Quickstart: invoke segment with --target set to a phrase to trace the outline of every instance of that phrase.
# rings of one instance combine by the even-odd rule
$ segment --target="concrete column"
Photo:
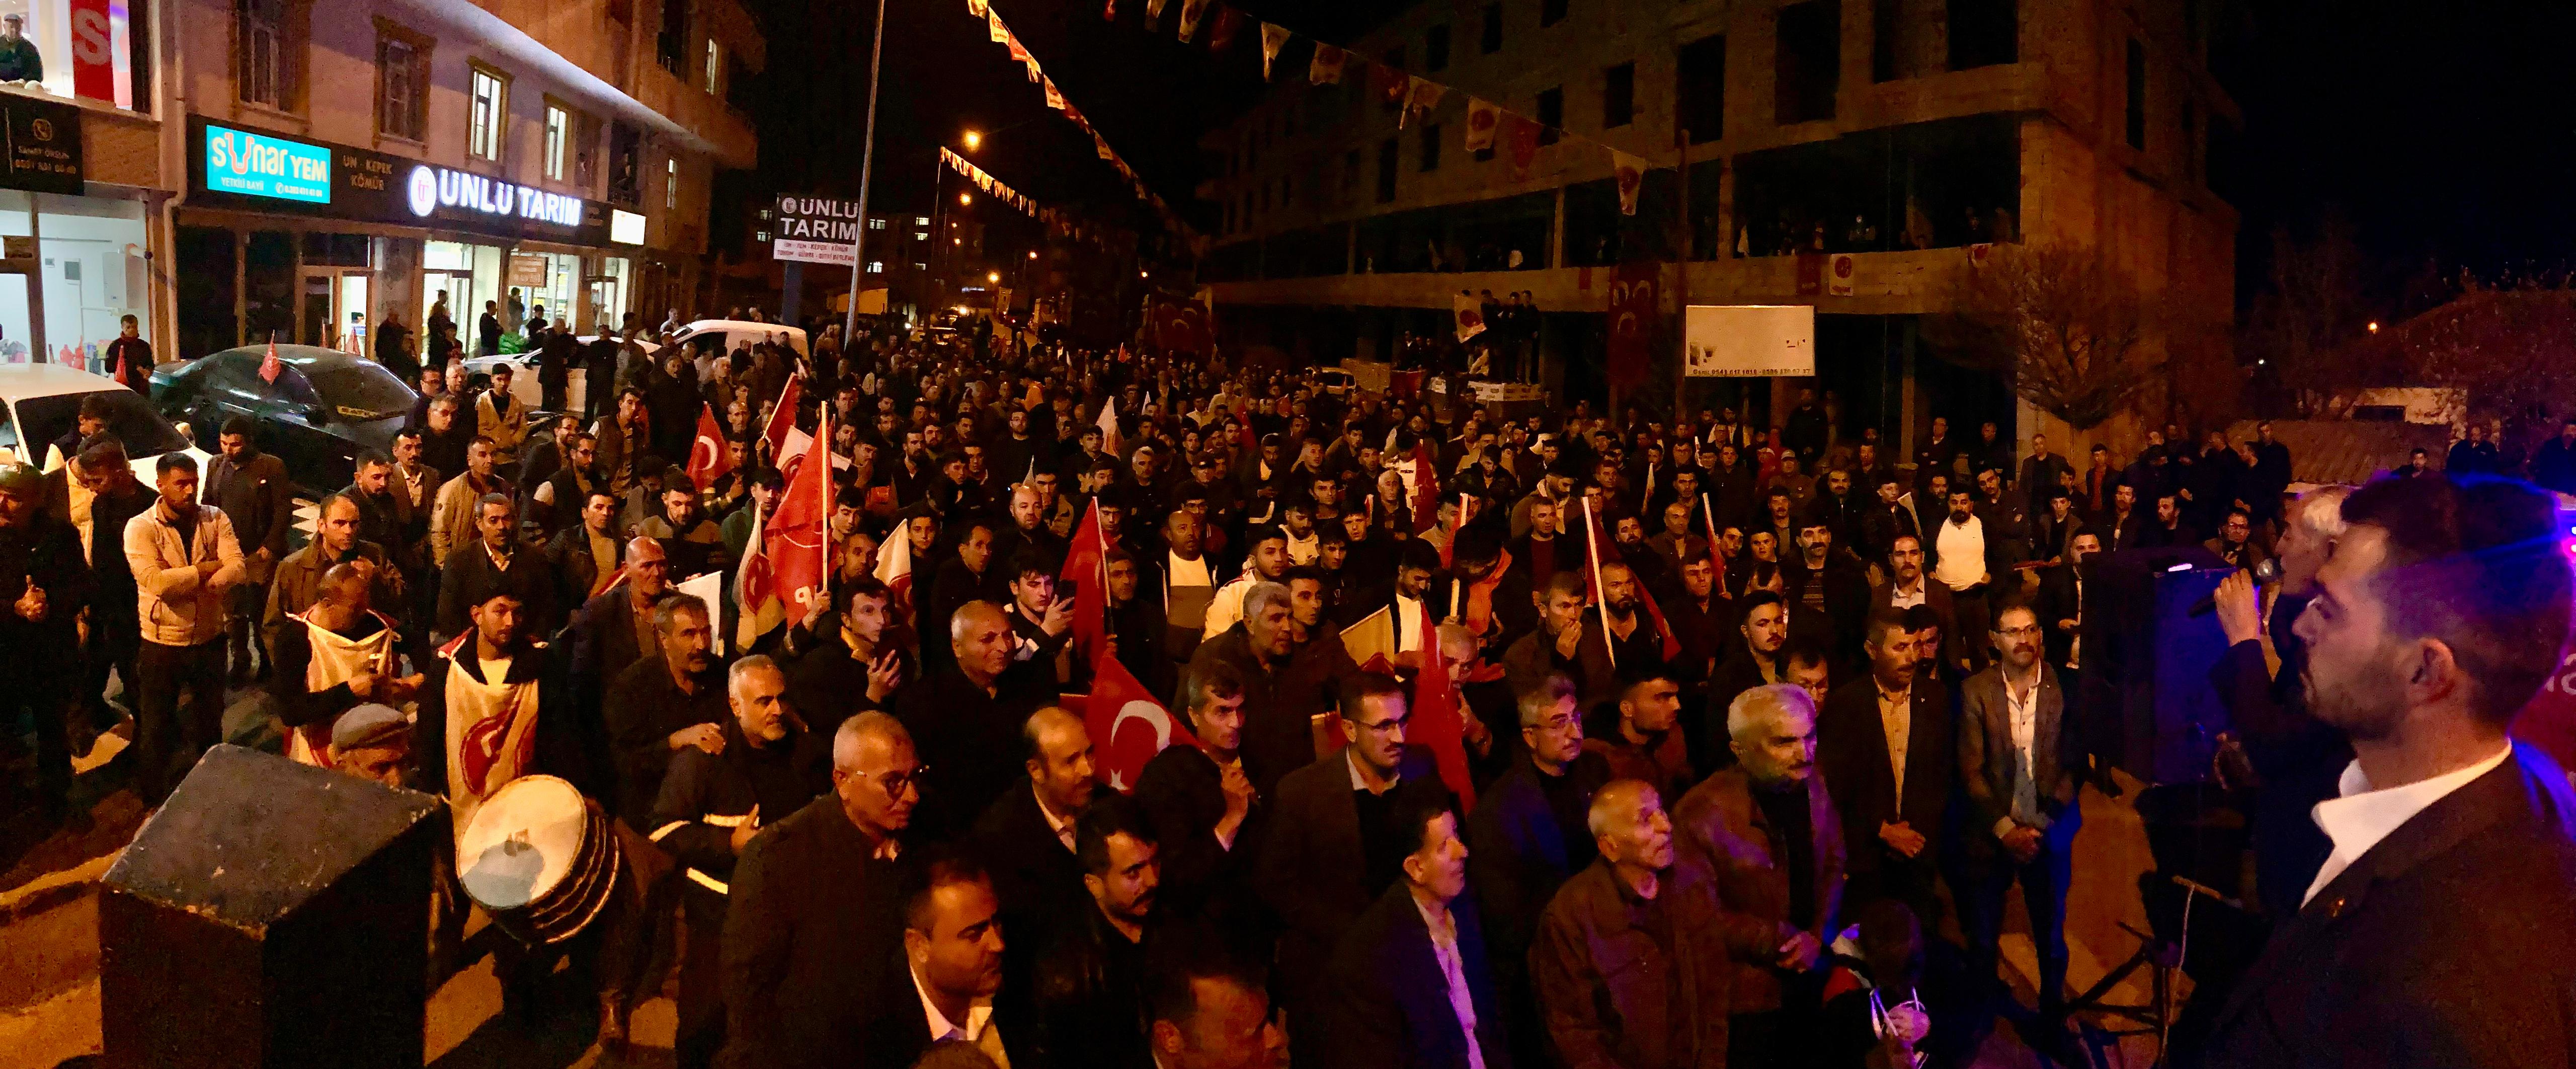
[[[1566,198],[1566,188],[1560,184],[1554,191],[1554,204],[1550,234],[1548,267],[1552,269],[1564,267],[1564,237]]]

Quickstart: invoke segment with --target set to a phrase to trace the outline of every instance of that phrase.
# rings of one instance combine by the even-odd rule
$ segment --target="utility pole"
[[[868,220],[868,206],[874,147],[874,124],[877,111],[886,6],[885,0],[878,0],[870,67],[871,82],[865,126],[861,186],[858,203],[858,212],[852,245],[851,291],[844,321],[843,345],[847,347],[855,341],[855,322],[864,282],[864,244]]]

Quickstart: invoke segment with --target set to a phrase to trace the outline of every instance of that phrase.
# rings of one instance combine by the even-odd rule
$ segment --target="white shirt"
[[[1972,514],[1963,525],[1944,518],[1936,536],[1938,557],[1933,576],[1955,592],[1974,587],[1986,573],[1985,558],[1985,537],[1981,519]]]
[[[967,1019],[962,1026],[948,1019],[929,997],[917,971],[909,970],[921,1001],[929,1036],[934,1044],[951,1040],[959,1040],[972,1044],[993,1060],[1000,1069],[1009,1069],[998,1032],[991,1021],[992,1009],[989,999],[978,999],[971,1003]]]
[[[1396,648],[1398,653],[1422,650],[1424,646],[1423,625],[1425,606],[1421,600],[1397,594],[1394,600],[1394,630],[1397,640]]]
[[[1314,563],[1320,552],[1320,535],[1311,533],[1301,539],[1293,535],[1289,536],[1286,541],[1288,557],[1293,565],[1304,565]]]
[[[1060,816],[1049,807],[1045,798],[1033,782],[1031,788],[1043,818],[1058,839],[1069,852],[1076,850],[1075,827],[1073,819]]]
[[[2317,803],[2312,810],[2313,819],[2332,841],[2333,849],[2303,897],[2302,906],[2382,840],[2431,805],[2504,763],[2513,754],[2509,743],[2494,756],[2457,771],[2390,788],[2373,789],[2358,759],[2347,766],[2338,782],[2339,797]]]
[[[1477,1018],[1471,992],[1464,976],[1463,960],[1457,945],[1457,932],[1454,914],[1445,913],[1435,919],[1418,898],[1414,902],[1426,925],[1436,960],[1444,976],[1447,998],[1462,1030],[1466,1043],[1469,1069],[1485,1069],[1477,1034]]]
[[[96,495],[79,479],[66,472],[66,481],[71,519],[79,534],[85,558],[91,564],[95,565],[93,542],[94,533],[93,510]]]
[[[1249,571],[1219,588],[1212,595],[1205,619],[1202,641],[1212,640],[1241,620],[1243,600],[1254,582],[1260,581],[1257,573]]]
[[[1184,559],[1173,553],[1167,553],[1167,574],[1169,586],[1199,586],[1204,587],[1213,585],[1206,560],[1203,556],[1198,559]]]
[[[2007,707],[2010,738],[2016,757],[2018,773],[2015,777],[2009,816],[1998,822],[1995,830],[1999,837],[2014,824],[2045,828],[2049,822],[2038,808],[2035,775],[2035,746],[2037,699],[2040,689],[2039,680],[2035,674],[2027,689],[2018,693],[2015,683],[2008,672],[2001,675]]]
[[[1877,691],[1877,705],[1891,766],[1895,797],[1901,801],[1910,742],[1911,683],[1905,690],[1890,692],[1880,685]]]
[[[1910,593],[1892,587],[1888,607],[1902,609],[1915,607],[1924,604],[1926,597],[1926,587],[1922,578],[1918,576],[1913,589]]]

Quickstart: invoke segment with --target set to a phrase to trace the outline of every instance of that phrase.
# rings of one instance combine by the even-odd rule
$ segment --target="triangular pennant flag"
[[[1370,73],[1372,87],[1382,103],[1391,106],[1403,104],[1410,86],[1407,77],[1402,70],[1381,62],[1372,62]]]
[[[1039,63],[1031,56],[1023,59],[1027,80],[1032,83],[1038,83],[1044,77]]]
[[[1012,35],[1000,18],[997,12],[988,10],[987,16],[989,39],[994,43],[1007,43],[1012,41]]]
[[[1150,31],[1158,21],[1166,5],[1167,0],[1146,0],[1145,17],[1147,27]]]
[[[1468,104],[1465,140],[1465,147],[1469,152],[1485,151],[1493,147],[1501,112],[1498,106],[1488,101],[1471,97]]]
[[[1044,80],[1042,84],[1047,105],[1051,108],[1057,110],[1063,110],[1066,106],[1064,98],[1051,78]]]
[[[1216,22],[1211,32],[1210,47],[1212,51],[1221,53],[1230,46],[1240,29],[1244,17],[1240,10],[1220,4],[1217,9]]]
[[[1315,84],[1339,84],[1349,54],[1340,47],[1318,42],[1310,65],[1310,83]]]
[[[1399,116],[1399,128],[1403,127],[1408,118],[1426,113],[1435,107],[1446,91],[1446,87],[1418,76],[1408,76],[1404,106]]]
[[[1420,628],[1422,636],[1421,669],[1416,677],[1409,719],[1408,744],[1423,746],[1432,752],[1441,781],[1457,796],[1460,806],[1473,807],[1475,794],[1464,745],[1462,702],[1441,651],[1436,628],[1426,602],[1420,610]]]
[[[1115,158],[1115,154],[1105,140],[1095,132],[1093,136],[1097,156],[1103,160],[1111,160]]]
[[[274,384],[283,372],[283,367],[278,350],[274,332],[268,344],[265,355],[258,369],[259,376],[265,383]],[[43,355],[39,346],[39,356]]]
[[[971,15],[978,18],[986,17],[989,11],[989,5],[988,0],[966,0],[967,8]]]
[[[1265,81],[1271,78],[1273,65],[1275,59],[1290,37],[1290,31],[1285,27],[1264,21],[1261,32],[1262,40],[1263,69]]]
[[[1116,4],[1117,0],[1106,0],[1103,17],[1105,21],[1114,21],[1116,17]]]
[[[1528,179],[1539,143],[1540,126],[1535,121],[1506,111],[1503,123],[1505,148],[1510,163],[1511,177],[1515,183]]]
[[[1619,194],[1621,210],[1624,215],[1635,215],[1639,193],[1646,164],[1643,159],[1612,150],[1614,169],[1614,182]]]
[[[1180,15],[1178,29],[1178,39],[1185,44],[1191,41],[1206,9],[1208,0],[1183,0],[1183,5]]]

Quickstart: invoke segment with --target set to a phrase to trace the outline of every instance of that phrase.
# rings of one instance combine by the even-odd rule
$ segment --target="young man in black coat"
[[[1442,796],[1404,798],[1392,820],[1400,844],[1408,848],[1401,863],[1401,875],[1355,922],[1340,940],[1329,968],[1333,996],[1322,1017],[1319,1037],[1328,1065],[1412,1069],[1451,1069],[1466,1065],[1509,1069],[1514,1063],[1475,898],[1466,895],[1468,852],[1455,811]]]
[[[1141,771],[1134,795],[1160,845],[1162,898],[1171,912],[1233,920],[1233,929],[1248,924],[1258,909],[1249,897],[1257,847],[1263,840],[1270,807],[1255,791],[1240,752],[1249,682],[1232,663],[1219,661],[1195,668],[1187,679],[1183,702],[1194,745],[1165,746]]]
[[[48,826],[70,819],[70,724],[79,707],[63,666],[77,662],[76,619],[90,601],[94,585],[73,527],[44,513],[46,478],[27,464],[0,465],[0,591],[11,599],[8,611],[0,614],[0,644],[14,652],[0,672],[0,711],[12,717],[23,707],[36,723],[40,815]]]

